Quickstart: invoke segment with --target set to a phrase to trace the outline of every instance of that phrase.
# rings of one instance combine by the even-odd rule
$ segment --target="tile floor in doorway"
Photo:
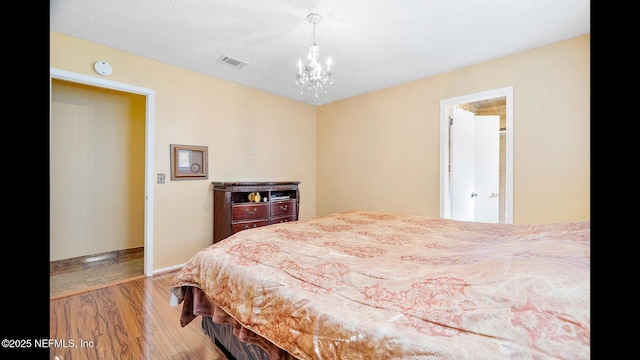
[[[144,276],[144,247],[118,251],[50,262],[50,298],[56,298],[90,290],[138,277]]]

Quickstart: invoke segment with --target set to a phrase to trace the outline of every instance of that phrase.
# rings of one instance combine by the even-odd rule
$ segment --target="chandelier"
[[[319,48],[316,43],[316,26],[322,19],[322,15],[315,13],[311,13],[307,16],[307,20],[313,24],[313,42],[307,55],[308,63],[305,67],[300,59],[298,61],[298,72],[296,75],[295,81],[296,85],[300,86],[300,91],[302,95],[305,89],[314,91],[316,97],[318,97],[318,91],[321,90],[326,93],[326,86],[333,83],[332,72],[331,74],[330,68],[332,61],[330,57],[327,60],[327,65],[326,70],[323,71],[322,66],[318,61],[319,57]]]

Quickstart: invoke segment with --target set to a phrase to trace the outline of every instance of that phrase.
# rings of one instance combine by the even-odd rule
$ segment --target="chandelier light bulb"
[[[323,71],[322,66],[319,62],[320,54],[320,49],[316,42],[315,34],[316,26],[322,18],[319,14],[312,13],[307,16],[307,20],[313,24],[313,42],[307,54],[308,64],[304,66],[300,58],[298,61],[298,72],[295,78],[295,82],[300,88],[301,95],[306,90],[314,91],[315,97],[318,97],[318,91],[321,90],[326,93],[326,86],[333,83],[333,78],[330,70],[332,63],[330,56],[327,60],[326,70]]]

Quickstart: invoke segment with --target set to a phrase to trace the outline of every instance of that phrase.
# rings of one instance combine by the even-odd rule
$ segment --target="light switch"
[[[254,144],[254,146],[252,146],[251,151],[252,154],[256,154],[257,152],[257,148]]]
[[[165,174],[161,173],[158,173],[157,176],[157,183],[160,184],[164,184],[165,182]]]

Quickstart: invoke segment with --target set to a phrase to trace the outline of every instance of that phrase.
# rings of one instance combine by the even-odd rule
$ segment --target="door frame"
[[[449,176],[448,166],[449,152],[449,120],[447,109],[452,106],[457,105],[500,97],[506,97],[506,134],[505,165],[506,169],[505,180],[505,223],[509,224],[513,224],[513,110],[513,86],[505,87],[461,96],[442,100],[440,102],[440,217],[449,219],[451,216]]]
[[[50,68],[50,97],[51,95],[51,79],[56,79],[119,91],[137,94],[144,95],[146,99],[145,124],[145,191],[144,214],[144,274],[147,276],[153,276],[153,235],[154,203],[153,199],[154,181],[153,171],[154,157],[154,146],[155,90],[141,87],[86,75],[71,72],[54,68]]]

